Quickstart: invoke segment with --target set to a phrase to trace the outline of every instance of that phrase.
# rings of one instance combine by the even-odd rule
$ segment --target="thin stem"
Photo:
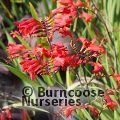
[[[87,81],[87,85],[89,85],[94,79],[94,77],[92,77],[89,81],[88,83]]]
[[[70,70],[75,74],[76,74],[77,77],[79,82],[80,82],[81,85],[83,85],[80,78],[80,75],[72,69]]]
[[[55,74],[52,74],[51,76],[55,81],[58,85],[60,85],[63,89],[67,90],[66,89],[61,83],[57,81]]]
[[[112,35],[111,37],[111,33],[108,28],[105,21],[100,13],[99,16],[97,13],[96,15],[100,21],[101,21],[105,28],[107,32],[109,38],[113,46],[114,53],[115,61],[115,66],[118,74],[118,67],[117,62],[118,64],[117,55],[117,54],[114,41],[115,41],[115,38],[113,41]],[[98,12],[99,10],[94,3],[93,0],[92,1],[93,5]]]
[[[84,75],[84,78],[87,86],[87,84],[86,73],[85,66],[83,63],[82,67]]]

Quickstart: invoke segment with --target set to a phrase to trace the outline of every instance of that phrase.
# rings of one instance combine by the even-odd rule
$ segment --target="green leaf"
[[[10,35],[5,29],[4,27],[4,29],[5,33],[7,37],[8,43],[15,43],[14,39],[10,36]]]
[[[89,34],[92,40],[93,36],[94,38],[94,33],[91,27],[90,28],[91,23],[89,24],[84,21],[84,23]]]
[[[13,17],[10,10],[8,8],[4,3],[2,0],[0,0],[0,5],[9,16],[10,18],[14,18]]]
[[[62,85],[63,83],[61,76],[59,72],[56,73],[56,78],[58,81],[58,83],[59,81]]]
[[[42,86],[46,88],[47,88],[47,85],[41,78],[37,77],[36,79],[40,84]]]
[[[10,71],[11,72],[15,75],[21,79],[24,84],[28,84],[32,85],[36,90],[39,86],[40,88],[40,85],[36,83],[37,82],[30,80],[32,79],[29,79],[27,75],[22,72],[17,68],[7,65],[5,65]]]
[[[23,0],[10,0],[10,2],[17,3],[23,3]]]
[[[21,43],[22,45],[27,46],[25,47],[29,49],[30,48],[29,44],[25,39],[18,35],[16,35],[16,36]]]
[[[22,108],[20,109],[25,108],[29,110],[32,110],[44,112],[49,113],[48,111],[41,108],[36,107],[32,106],[23,106],[21,102],[16,103],[9,106],[11,107],[16,108]]]
[[[70,86],[73,84],[70,74],[70,68],[68,67],[66,71],[66,84],[68,89],[69,87]]]
[[[55,1],[54,3],[53,0],[50,0],[51,4],[50,2],[51,7],[49,8],[54,9],[57,7],[57,2]]]
[[[89,113],[88,114],[87,110],[83,109],[85,110],[81,109],[82,112],[88,120],[93,120]]]
[[[114,120],[118,120],[118,119],[120,116],[118,112],[116,111],[118,110],[114,110]]]
[[[0,47],[3,47],[1,48],[5,50],[6,48],[6,47],[0,38]]]
[[[54,84],[54,79],[53,79],[48,75],[44,75],[42,76],[44,80],[48,85],[53,86]]]
[[[75,32],[77,27],[77,22],[78,18],[76,18],[73,25],[73,32]]]
[[[47,13],[48,14],[50,10],[49,11],[49,7],[47,1],[48,0],[42,0],[43,3]]]
[[[29,2],[30,10],[33,18],[38,19],[38,16],[37,12],[32,4]]]
[[[105,110],[104,112],[102,112],[100,116],[101,120],[113,120],[113,118],[109,115],[111,114],[106,114]]]
[[[80,82],[76,82],[74,83],[70,86],[67,88],[67,91],[73,90],[79,86],[80,84]]]

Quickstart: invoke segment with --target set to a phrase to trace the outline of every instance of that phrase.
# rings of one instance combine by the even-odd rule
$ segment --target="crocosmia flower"
[[[91,62],[91,64],[94,68],[92,72],[96,74],[101,72],[105,69],[104,68],[101,64],[102,63],[96,62]]]
[[[119,105],[117,103],[110,98],[110,96],[105,94],[104,97],[104,99],[106,103],[106,105],[109,109],[113,110]]]
[[[87,108],[90,110],[94,117],[98,117],[100,113],[98,109],[94,106],[90,105],[86,105],[86,109]]]
[[[69,5],[73,4],[73,0],[59,0],[60,3],[64,5]]]
[[[93,18],[93,15],[90,14],[85,12],[82,12],[80,16],[80,18],[82,18],[87,22],[91,22]]]
[[[19,32],[23,35],[21,36],[29,36],[33,34],[39,33],[42,26],[41,22],[33,18],[29,18],[31,19],[26,19],[20,22],[15,22],[15,24],[18,28]]]
[[[114,73],[113,75],[112,73],[113,78],[115,78],[118,84],[119,87],[120,85],[120,74],[118,74]]]
[[[11,59],[12,57],[12,59],[18,57],[25,51],[26,47],[25,46],[20,44],[16,44],[10,43],[9,45],[8,43],[7,51]]]

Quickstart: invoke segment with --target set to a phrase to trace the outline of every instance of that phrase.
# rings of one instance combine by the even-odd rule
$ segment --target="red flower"
[[[76,40],[82,43],[82,48],[80,49],[84,49],[85,47],[85,49],[89,47],[91,43],[87,38],[81,38],[83,37],[79,38]]]
[[[108,89],[106,92],[107,95],[114,95],[115,89]]]
[[[55,28],[53,29],[58,30],[61,28],[68,27],[71,25],[72,21],[72,20],[69,14],[68,15],[60,16],[61,15],[56,15],[54,18]]]
[[[103,46],[99,45],[97,45],[95,44],[96,40],[97,39],[94,39],[91,41],[86,38],[81,38],[83,37],[79,38],[76,40],[82,43],[82,46],[81,50],[86,50],[91,52],[91,54],[93,54],[96,58],[96,55],[105,53],[105,50]]]
[[[80,7],[82,4],[83,3],[79,1],[75,3],[75,2],[72,1],[74,0],[61,0],[58,2],[64,6],[57,8],[53,10],[52,9],[52,13],[54,16],[54,31],[57,30],[59,31],[60,30],[63,35],[68,34],[70,35],[70,32],[69,32],[65,30],[66,28],[67,26],[67,28],[70,27],[70,26],[73,21],[77,16],[78,12],[77,14],[77,7]],[[63,29],[63,33],[62,31]],[[65,34],[64,33],[65,31]]]
[[[38,60],[34,59],[30,60],[24,60],[20,63],[24,72],[27,72],[30,76],[30,77],[33,81],[36,77],[36,75],[48,75],[53,72],[56,72],[58,69],[58,67],[54,66],[51,60],[51,62],[48,61],[48,62],[43,59]]]
[[[86,22],[91,22],[93,18],[94,17],[90,14],[85,12],[82,12],[80,16],[80,17],[85,19]]]
[[[69,107],[65,109],[67,110],[63,111],[66,113],[64,113],[67,118],[70,116],[71,116],[71,115],[74,110],[72,107]]]
[[[77,10],[79,7],[83,7],[84,5],[84,3],[79,0],[76,2],[75,2],[72,0],[61,0],[58,2],[64,6],[57,8],[52,11],[53,14],[60,13],[64,14],[68,14],[72,17],[73,17],[75,16],[71,16],[74,15],[76,16],[77,14]]]
[[[36,75],[40,74],[41,75],[46,75],[46,74],[48,75],[53,72],[56,72],[57,71],[59,67],[64,67],[65,60],[64,58],[69,54],[67,48],[65,47],[64,46],[61,42],[57,42],[59,43],[53,44],[52,43],[51,48],[47,49],[43,47],[40,45],[36,46],[33,50],[27,50],[26,52],[22,52],[24,53],[22,57],[23,59],[21,63],[20,63],[22,67],[22,69],[23,71],[28,73],[29,74],[31,79],[35,79]]]
[[[22,35],[23,36],[27,36],[41,32],[40,31],[40,29],[42,25],[41,26],[41,22],[33,18],[29,18],[31,19],[26,19],[20,22],[15,22],[15,23],[17,26],[19,30],[19,31]]]
[[[72,0],[59,0],[59,3],[62,4],[62,8],[60,5],[60,7],[53,10],[52,9],[52,13],[54,17],[54,31],[56,31],[56,30],[60,32],[63,36],[63,37],[67,35],[71,37],[72,37],[72,36],[71,32],[66,28],[70,28],[70,27],[72,23],[75,19],[76,18],[78,17],[78,12],[77,10],[78,8],[83,6],[84,5],[83,2],[82,2],[79,0],[75,2]]]
[[[40,45],[36,46],[33,50],[33,54],[37,56],[35,57],[39,57],[37,58],[42,57],[43,57],[43,56],[48,58],[52,57],[51,56],[50,50],[49,50],[45,48]]]
[[[70,14],[65,14],[64,16],[60,15],[58,15],[54,16],[54,31],[59,31],[59,33],[61,33],[63,37],[67,35],[71,37],[72,37],[72,35],[69,29],[70,26],[72,22],[72,18],[71,18]]]
[[[71,33],[69,29],[66,28],[68,27],[64,27],[64,28],[59,29],[59,33],[61,33],[62,37],[64,37],[68,36],[72,38],[73,38],[73,34]]]
[[[65,108],[64,106],[62,112],[65,117],[67,118],[71,117],[72,113],[79,107],[73,106],[66,106]]]
[[[27,112],[28,111],[24,110],[22,112],[22,120],[27,120]]]
[[[100,113],[97,108],[91,105],[87,105],[87,107],[92,113],[94,117],[98,117]]]
[[[113,110],[117,107],[117,103],[113,101],[107,103],[107,107],[112,110]]]
[[[65,59],[64,58],[56,57],[54,59],[54,66],[58,67],[62,67],[63,68],[65,63]]]
[[[3,107],[2,112],[0,115],[0,120],[8,120],[12,119],[12,114],[9,108],[4,108]]]
[[[113,110],[117,107],[117,103],[110,98],[110,96],[105,94],[104,97],[105,102],[106,100],[106,105],[109,109]]]
[[[72,4],[70,7],[69,5],[67,6],[60,7],[53,10],[52,9],[52,14],[55,15],[62,16],[64,18],[63,14],[64,15],[67,15],[71,17],[73,19],[77,17],[77,7],[75,6],[79,6],[79,3],[75,3],[77,4]],[[61,20],[62,20],[62,19],[61,18]]]
[[[52,57],[66,57],[64,56],[68,55],[68,51],[66,47],[64,47],[64,46],[61,42],[57,42],[57,43],[52,45],[51,48],[51,53]]]
[[[34,80],[36,76],[40,69],[42,69],[43,63],[39,60],[24,60],[20,63],[22,66],[23,71],[29,73],[30,74],[30,78],[33,80]]]
[[[77,2],[75,4],[76,7],[83,7],[84,5],[84,3],[79,0],[77,0]]]
[[[16,31],[13,31],[9,34],[14,38],[15,38],[20,35],[19,31],[15,30]]]
[[[12,115],[10,109],[6,109],[7,118],[10,119],[12,118]]]
[[[94,70],[92,72],[96,74],[103,71],[104,69],[104,67],[100,64],[102,63],[96,62],[91,62],[91,65],[94,66]]]
[[[70,55],[68,56],[67,56],[63,59],[65,59],[65,63],[64,66],[65,68],[69,66],[71,67],[75,67],[74,68],[79,66],[82,62],[82,60],[76,55]]]
[[[120,74],[118,74],[114,73],[113,75],[112,73],[113,78],[115,78],[118,84],[119,87],[120,85]]]
[[[18,44],[14,44],[10,43],[12,44],[8,44],[7,51],[10,57],[11,59],[12,57],[12,59],[20,56],[25,49],[26,49],[24,45]]]
[[[3,112],[1,113],[0,114],[0,120],[6,120],[5,115],[5,113]]]
[[[73,0],[59,0],[59,2],[60,4],[68,6],[68,5],[72,5],[73,4]]]
[[[103,46],[91,44],[90,45],[87,49],[93,52],[101,53],[105,53],[105,50]]]
[[[84,5],[83,1],[82,3],[81,0],[77,0],[77,2],[75,2],[72,0],[59,0],[59,3],[66,6],[70,6],[79,7],[83,7]]]
[[[65,7],[59,7],[61,8],[57,8],[53,10],[52,11],[53,16],[55,14],[61,13],[62,14],[70,14],[71,10],[69,8]]]

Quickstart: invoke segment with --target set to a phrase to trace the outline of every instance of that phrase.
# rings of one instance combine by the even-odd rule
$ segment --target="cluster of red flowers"
[[[40,31],[40,29],[42,25],[41,24],[39,21],[33,18],[29,19],[28,19],[21,21],[23,22],[15,22],[15,24],[19,29],[19,33],[23,34],[21,35],[23,36],[27,36],[41,32]]]
[[[94,106],[89,104],[84,104],[86,105],[76,106],[62,106],[62,108],[60,109],[58,114],[62,114],[64,116],[68,119],[71,118],[72,114],[75,110],[86,109],[90,110],[90,111],[93,115],[94,117],[98,117],[100,115],[100,111]]]
[[[23,46],[24,45],[14,44],[9,44],[8,47],[7,51],[8,51],[10,58],[13,58],[11,59],[18,57],[22,58],[22,61],[19,63],[22,65],[23,71],[24,71],[30,74],[31,79],[35,79],[35,76],[38,74],[49,74],[50,72],[54,72],[59,68],[57,67],[63,66],[64,62],[64,59],[62,59],[68,55],[68,51],[67,50],[62,44],[61,42],[61,44],[55,43],[57,44],[53,44],[50,49],[46,49],[46,48],[40,45],[39,45],[32,49],[28,49]]]
[[[88,63],[92,65],[94,68],[94,70],[92,72],[96,74],[103,71],[104,69],[100,62],[92,62],[92,58],[97,57],[100,55],[105,53],[105,51],[104,47],[100,45],[96,45],[95,43],[96,39],[94,39],[91,41],[85,38],[78,38],[78,41],[82,43],[82,48],[81,46],[80,52],[77,53],[82,55],[82,56],[84,56],[85,59],[84,60],[83,57],[82,58],[82,61],[83,59],[85,64],[86,63]]]
[[[53,19],[51,17],[47,17],[46,19],[45,17],[45,20],[31,18],[27,19],[22,20],[24,21],[17,22],[19,21],[15,22],[16,27],[17,25],[18,30],[12,31],[11,34],[15,39],[17,36],[21,36],[26,39],[26,38],[31,37],[40,37],[38,38],[43,37],[47,37],[49,41],[52,39],[52,36],[54,32],[53,29],[54,31],[53,26]]]
[[[94,117],[98,117],[104,109],[104,108],[100,111],[94,106],[87,103],[86,104],[78,106],[62,106],[60,109],[58,114],[62,114],[63,115],[67,118],[71,118],[73,112],[77,111],[75,110],[83,109],[87,109],[91,112]],[[104,94],[104,99],[103,99],[105,102],[105,109],[106,107],[110,109],[111,110],[115,110],[113,109],[117,108],[118,104],[117,102],[112,100],[110,96],[110,95],[114,95],[114,91],[116,90],[107,90]]]
[[[12,59],[20,56],[20,54],[22,54],[26,48],[24,45],[20,44],[8,44],[8,53],[10,56],[9,55],[10,59]]]
[[[80,14],[79,11],[79,9],[83,7],[86,7],[87,9],[87,2],[82,2],[79,0],[76,1],[78,2],[74,2],[73,0],[59,0],[60,7],[56,8],[57,9],[52,10],[50,17],[46,18],[45,20],[37,19],[37,20],[33,18],[23,20],[22,22],[15,22],[15,24],[18,28],[18,31],[15,31],[11,33],[14,36],[12,37],[16,37],[16,34],[21,35],[24,37],[34,36],[39,37],[46,37],[46,35],[49,39],[50,41],[52,38],[52,36],[55,31],[59,31],[63,36],[67,36],[73,37],[70,31],[70,27],[73,22],[76,18],[81,18],[85,20],[87,22],[91,22],[93,18],[93,15],[84,11],[83,10]]]
[[[99,55],[104,52],[104,48],[100,46],[95,45],[91,42],[85,39],[86,40],[82,40],[83,45],[77,54],[71,54],[67,49],[61,42],[51,45],[50,49],[49,47],[48,49],[40,45],[38,45],[34,48],[30,49],[25,47],[24,45],[18,44],[9,44],[7,50],[9,55],[11,59],[19,57],[23,59],[22,60],[20,64],[22,65],[23,71],[24,71],[30,74],[31,79],[35,79],[35,76],[38,74],[42,75],[45,74],[49,74],[56,71],[61,67],[64,69],[69,66],[74,68],[78,66],[83,63],[90,63],[94,68],[93,73],[97,74],[98,73],[103,71],[103,66],[98,62],[92,62],[92,57],[95,57]],[[85,56],[82,56],[83,55]]]
[[[59,2],[60,6],[57,8],[53,10],[52,9],[52,14],[54,17],[54,29],[57,30],[64,36],[68,35],[68,36],[72,37],[72,35],[69,28],[70,28],[70,26],[73,22],[75,19],[80,18],[84,19],[87,22],[91,22],[93,18],[93,14],[92,16],[91,14],[84,11],[83,10],[80,14],[79,11],[79,9],[83,7],[87,7],[87,1],[86,3],[81,1],[82,0],[77,0],[76,2],[72,0],[59,0]]]
[[[118,104],[117,102],[112,100],[110,96],[115,94],[116,91],[114,89],[110,89],[109,91],[108,89],[104,95],[104,98],[106,107],[110,109],[111,110],[115,110],[113,109],[117,108]]]
[[[104,100],[105,98],[106,105],[109,109],[114,110],[117,106],[118,104],[114,101],[111,99],[109,95],[105,95]]]
[[[19,115],[16,115],[15,113],[12,112],[12,109],[8,107],[4,107],[4,108],[2,108],[2,110],[0,111],[0,120],[13,120],[13,119],[18,119],[18,117]],[[21,120],[27,120],[27,113],[26,110],[22,110],[22,112],[18,114],[21,114]],[[21,113],[22,113],[22,114]],[[19,118],[20,119],[20,118]]]
[[[105,52],[104,47],[100,45],[96,45],[95,40],[95,39],[91,41],[85,38],[78,38],[76,41],[73,37],[72,32],[70,32],[70,24],[71,26],[73,20],[78,17],[83,18],[87,21],[85,22],[89,22],[93,19],[92,18],[90,14],[84,12],[80,13],[82,15],[79,15],[78,9],[82,7],[86,7],[85,1],[84,3],[79,0],[75,2],[72,0],[59,0],[60,6],[60,7],[53,10],[52,13],[53,18],[47,18],[44,20],[37,20],[33,18],[27,19],[20,22],[15,22],[18,28],[18,31],[12,32],[13,37],[20,36],[25,37],[32,36],[43,37],[47,37],[49,42],[51,42],[52,38],[53,35],[55,31],[59,31],[63,36],[67,36],[68,35],[72,38],[69,38],[77,42],[79,42],[82,44],[79,48],[75,54],[70,53],[68,49],[61,43],[60,42],[55,44],[50,45],[50,48],[46,48],[41,45],[38,45],[34,48],[27,48],[26,46],[19,44],[9,44],[7,49],[9,56],[11,59],[19,57],[22,58],[21,64],[23,71],[29,73],[31,79],[35,79],[36,75],[40,74],[41,75],[45,74],[49,74],[56,71],[60,68],[64,69],[69,66],[75,68],[79,66],[79,65],[83,63],[87,63],[91,64],[94,68],[93,73],[97,74],[98,73],[103,71],[103,66],[98,62],[92,62],[92,58],[100,55],[104,53]],[[74,45],[71,44],[71,46],[74,51]]]

